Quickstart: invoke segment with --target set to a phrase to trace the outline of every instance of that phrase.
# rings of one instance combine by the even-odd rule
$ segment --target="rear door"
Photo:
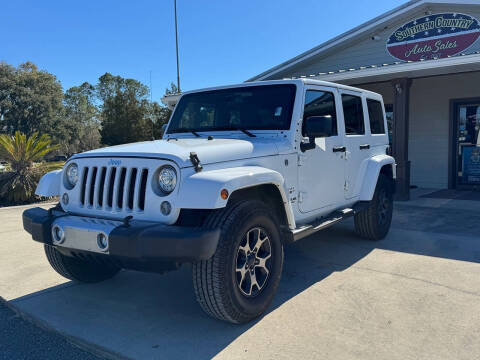
[[[350,199],[359,195],[360,189],[362,182],[360,178],[364,172],[367,164],[366,160],[370,157],[370,147],[369,136],[367,129],[366,119],[368,119],[368,114],[366,110],[365,96],[361,92],[357,92],[345,90],[340,90],[340,94],[343,112],[343,117],[345,129],[344,141],[346,149],[345,158],[346,156],[345,183],[344,194],[346,199]]]

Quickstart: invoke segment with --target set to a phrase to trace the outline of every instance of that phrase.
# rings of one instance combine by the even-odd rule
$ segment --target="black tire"
[[[193,263],[193,282],[197,301],[205,312],[212,317],[232,323],[245,323],[261,315],[270,304],[278,287],[283,267],[283,246],[278,223],[271,210],[264,203],[254,200],[245,200],[230,205],[224,209],[215,211],[207,219],[204,226],[208,228],[221,228],[221,236],[215,254],[209,260]],[[263,236],[261,247],[255,251],[246,242],[255,243]],[[264,267],[257,262],[259,257],[263,260]],[[248,257],[246,248],[252,250]],[[244,271],[243,275],[239,271],[239,266]],[[253,285],[253,278],[259,285]],[[267,254],[269,250],[270,256],[266,261]],[[250,256],[254,253],[254,261]],[[246,238],[248,232],[251,238]]]
[[[354,219],[355,225],[355,229],[358,235],[366,239],[378,241],[384,238],[388,234],[392,220],[393,206],[393,187],[392,180],[380,173],[373,198],[368,207],[364,210],[356,214]]]
[[[45,244],[44,248],[45,250],[46,256],[50,264],[57,273],[68,279],[75,281],[87,283],[94,283],[103,281],[113,277],[120,271],[120,268],[113,265],[102,264],[78,259],[61,254],[55,247]]]

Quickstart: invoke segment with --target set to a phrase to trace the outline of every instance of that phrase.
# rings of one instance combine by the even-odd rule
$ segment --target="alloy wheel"
[[[236,281],[239,289],[244,296],[249,297],[255,297],[265,288],[271,270],[272,262],[272,249],[270,240],[265,230],[259,227],[255,227],[246,232],[237,250],[236,263]]]

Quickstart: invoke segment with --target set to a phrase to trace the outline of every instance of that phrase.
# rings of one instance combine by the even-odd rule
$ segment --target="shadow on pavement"
[[[111,280],[93,285],[68,283],[16,299],[11,302],[20,309],[36,316],[50,325],[67,333],[133,358],[211,358],[220,352],[239,336],[257,325],[258,321],[245,325],[235,326],[212,319],[205,315],[195,301],[189,266],[184,266],[181,270],[163,275],[124,271]],[[392,231],[385,241],[371,242],[359,239],[354,233],[352,221],[333,227],[287,247],[285,251],[285,265],[282,280],[277,294],[266,316],[314,284],[323,280],[334,272],[345,270],[363,258],[376,248],[480,263],[480,213],[463,213],[457,210],[426,209],[398,205]],[[459,236],[449,236],[454,233]]]

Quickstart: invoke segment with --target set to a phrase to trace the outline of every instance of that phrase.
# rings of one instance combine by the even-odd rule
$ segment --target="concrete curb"
[[[78,337],[69,335],[61,332],[44,321],[22,311],[10,302],[6,301],[3,297],[0,296],[0,302],[2,303],[24,320],[31,323],[45,331],[56,334],[62,337],[74,346],[82,350],[98,357],[110,360],[134,360],[120,354],[93,343],[88,342]]]

